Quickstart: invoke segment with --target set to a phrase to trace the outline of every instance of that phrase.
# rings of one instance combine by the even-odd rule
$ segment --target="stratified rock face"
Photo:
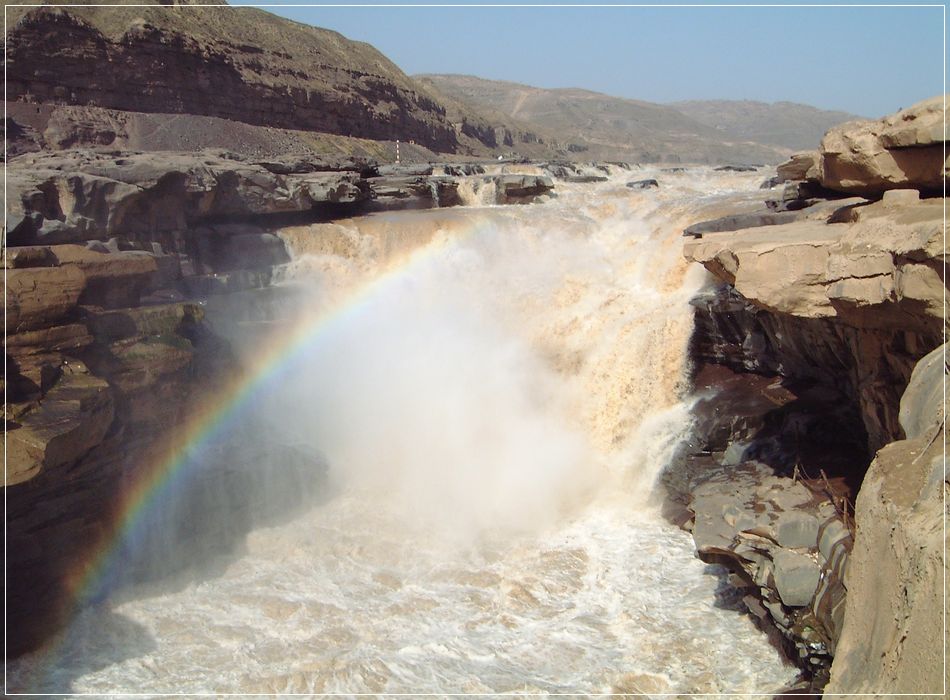
[[[370,45],[349,41],[335,32],[309,27],[250,8],[153,6],[130,7],[121,6],[17,9],[9,17],[7,39],[8,99],[72,105],[86,105],[138,112],[198,114],[266,126],[372,138],[414,140],[437,151],[454,152],[460,143],[455,129],[446,117],[445,108]]]
[[[844,627],[826,691],[836,693],[942,693],[950,676],[944,676],[944,584],[946,569],[944,528],[947,479],[944,462],[945,418],[942,392],[932,390],[945,381],[945,344],[920,361],[901,403],[902,423],[909,439],[894,442],[880,451],[870,466],[857,500],[855,515],[858,533],[847,577],[848,594]]]
[[[823,186],[839,191],[863,195],[874,195],[890,189],[912,188],[936,192],[941,191],[947,178],[947,163],[944,159],[944,125],[946,118],[943,95],[922,102],[879,121],[850,122],[832,129],[822,138],[818,178]]]
[[[857,327],[937,328],[942,318],[942,283],[938,275],[943,263],[943,200],[933,200],[896,203],[889,200],[855,209],[849,215],[856,220],[850,223],[801,222],[706,236],[686,246],[686,256],[699,262],[736,288],[744,297],[763,308],[807,318],[836,317]]]
[[[224,152],[186,153],[160,152],[148,154],[82,151],[66,151],[56,153],[26,154],[10,162],[8,169],[8,240],[11,245],[25,245],[79,242],[122,235],[135,240],[155,241],[174,248],[176,235],[201,223],[262,216],[295,214],[359,203],[370,198],[369,187],[361,175],[373,173],[373,166],[361,161],[326,161],[318,159],[252,162]]]
[[[847,592],[843,625],[832,625],[840,630],[828,691],[836,693],[941,693],[944,687],[943,649],[944,505],[947,482],[943,457],[945,436],[943,403],[945,307],[943,199],[926,197],[943,188],[947,168],[943,160],[943,97],[939,97],[877,122],[850,123],[832,130],[823,140],[816,173],[815,159],[804,154],[781,166],[784,176],[795,179],[786,186],[785,202],[798,201],[805,212],[830,190],[861,194],[878,202],[845,202],[825,220],[805,219],[784,224],[722,232],[713,222],[685,247],[687,257],[700,262],[725,284],[693,302],[700,308],[694,348],[699,358],[737,368],[807,380],[841,392],[863,421],[869,452],[877,454],[863,477],[855,507],[855,542],[846,573],[837,570]],[[778,591],[784,605],[802,599],[811,582],[806,561],[792,558],[785,569],[796,574]],[[831,603],[840,612],[840,597]]]

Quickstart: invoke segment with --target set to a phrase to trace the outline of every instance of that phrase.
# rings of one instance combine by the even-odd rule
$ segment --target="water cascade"
[[[268,338],[307,324],[306,339],[281,356],[279,380],[260,392],[220,443],[232,446],[227,459],[258,476],[245,485],[267,491],[270,511],[280,511],[281,494],[296,504],[282,516],[257,520],[238,548],[217,559],[212,572],[176,577],[171,584],[131,587],[90,605],[49,648],[10,664],[11,689],[82,692],[603,692],[664,693],[773,692],[794,678],[726,586],[723,570],[696,560],[690,536],[661,519],[656,482],[688,428],[687,346],[693,322],[688,300],[704,283],[704,273],[682,261],[680,230],[696,206],[708,207],[718,191],[756,187],[750,176],[696,172],[668,174],[660,190],[634,191],[623,186],[630,173],[614,170],[608,183],[558,186],[558,196],[538,205],[496,207],[489,186],[458,190],[469,207],[384,214],[281,231],[294,260],[281,273],[279,300],[258,318],[220,313],[219,325],[247,366],[252,366]],[[226,507],[208,519],[228,519]],[[301,505],[300,491],[317,494]]]

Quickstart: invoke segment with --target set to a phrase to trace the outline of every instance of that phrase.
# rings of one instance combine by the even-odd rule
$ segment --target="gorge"
[[[652,135],[661,162],[578,162],[607,132],[563,141],[542,126],[440,95],[439,86],[542,92],[526,86],[435,76],[416,83],[363,44],[354,55],[340,35],[300,32],[293,52],[272,56],[284,20],[269,19],[255,49],[253,22],[208,24],[193,32],[155,7],[143,13],[44,9],[16,20],[11,60],[18,101],[9,103],[5,256],[6,691],[58,694],[339,693],[928,694],[944,688],[945,552],[945,104],[939,96],[880,120],[848,122],[776,168],[744,162],[700,127],[688,139]],[[147,88],[155,102],[135,112],[129,76],[90,79],[90,67],[114,54],[167,62],[206,81],[231,76],[218,102],[185,91],[166,113],[175,80]],[[71,51],[62,80],[34,70],[40,56]],[[624,116],[652,107],[591,99]],[[687,144],[708,163],[674,164]],[[83,41],[45,43],[49,26]],[[415,135],[395,164],[394,135]],[[396,129],[384,110],[403,115]]]

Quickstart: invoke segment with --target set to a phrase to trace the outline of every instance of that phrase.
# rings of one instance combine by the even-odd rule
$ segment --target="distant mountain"
[[[788,147],[754,142],[750,137],[725,133],[669,106],[615,97],[580,89],[546,89],[508,82],[487,80],[471,76],[430,74],[415,76],[417,80],[481,112],[498,114],[536,127],[539,132],[576,156],[594,160],[617,159],[651,162],[779,162],[790,152]]]
[[[195,6],[199,0],[139,0],[137,5],[94,6],[82,0],[68,6],[10,6],[6,25],[7,131],[13,141],[10,154],[31,150],[92,146],[120,148],[190,150],[216,146],[257,153],[339,149],[388,159],[395,154],[394,140],[402,141],[406,157],[435,158],[435,153],[482,157],[512,154],[541,159],[609,160],[724,163],[779,162],[794,148],[816,145],[817,137],[793,141],[741,126],[741,109],[698,109],[699,118],[662,104],[622,99],[578,89],[549,90],[464,76],[408,76],[375,48],[329,30],[308,26],[250,7]],[[762,117],[781,133],[801,127],[800,105],[793,115]]]
[[[727,138],[746,139],[762,143],[798,150],[815,149],[828,128],[844,122],[864,118],[846,112],[822,110],[811,106],[789,102],[764,103],[755,101],[696,100],[671,103],[669,106],[681,112],[694,120],[714,129]]]

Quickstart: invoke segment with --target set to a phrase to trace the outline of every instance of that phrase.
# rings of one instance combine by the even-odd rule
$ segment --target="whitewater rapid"
[[[762,176],[695,170],[683,173],[615,170],[606,183],[557,186],[557,198],[525,206],[489,206],[495,191],[466,185],[467,208],[376,215],[280,232],[294,256],[279,283],[293,293],[280,309],[289,317],[318,310],[323,321],[311,350],[289,373],[293,378],[257,404],[255,441],[302,445],[319,458],[320,498],[279,522],[247,533],[239,550],[169,580],[135,588],[82,612],[49,648],[10,664],[10,688],[35,692],[240,693],[773,693],[797,676],[754,626],[720,569],[695,559],[691,536],[662,520],[656,480],[689,430],[688,344],[693,320],[689,300],[705,283],[704,273],[681,258],[682,224],[729,193],[754,190]],[[254,335],[236,324],[228,330],[239,353],[254,355]],[[660,190],[630,190],[626,180],[660,178]],[[281,463],[248,464],[260,473],[280,472]]]

